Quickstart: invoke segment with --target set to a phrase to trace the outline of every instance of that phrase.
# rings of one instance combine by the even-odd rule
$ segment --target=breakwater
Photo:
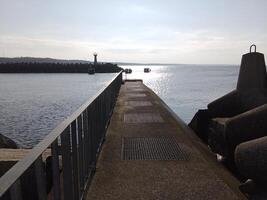
[[[96,64],[86,63],[39,63],[31,62],[25,63],[21,62],[23,63],[0,63],[0,73],[88,73],[88,70],[93,68],[95,71],[95,73],[117,73],[121,71],[122,69],[115,64],[107,63],[100,63]]]
[[[242,57],[236,89],[211,102],[207,105],[207,109],[199,110],[189,124],[189,125],[196,133],[210,148],[215,154],[220,155],[220,161],[238,177],[244,183],[240,186],[240,190],[250,196],[256,194],[257,198],[266,199],[267,193],[265,192],[267,183],[266,174],[267,165],[266,164],[266,157],[267,139],[266,135],[267,125],[267,75],[264,54],[255,51],[257,46],[251,45],[249,53],[243,55]],[[251,51],[254,46],[255,52]]]

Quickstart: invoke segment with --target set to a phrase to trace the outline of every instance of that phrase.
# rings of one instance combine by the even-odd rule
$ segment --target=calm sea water
[[[43,138],[57,125],[76,110],[80,106],[100,89],[106,85],[116,74],[97,74],[93,76],[89,76],[88,74],[0,74],[0,133],[6,135],[18,143],[21,147],[31,147],[38,143]]]
[[[91,76],[84,74],[0,74],[0,132],[16,141],[21,147],[32,147],[48,134],[54,127],[72,113],[90,97],[94,95],[101,88],[107,84],[116,74],[98,74]],[[184,121],[188,123],[198,109],[203,108],[211,101],[235,88],[238,72],[238,66],[222,65],[163,65],[161,66],[120,66],[127,68],[132,68],[133,72],[131,75],[127,75],[128,79],[138,78],[143,79],[145,84],[155,91]],[[152,71],[149,73],[143,73],[143,67],[150,67]]]
[[[238,76],[239,66],[235,65],[182,65],[168,65],[146,66],[128,66],[124,65],[123,68],[130,68],[133,70],[132,74],[127,74],[127,79],[143,79],[143,82],[153,90],[156,94],[160,96],[171,109],[188,124],[198,109],[205,108],[209,102],[227,93],[235,88]],[[143,71],[145,67],[149,67],[152,71],[149,73],[144,73]]]

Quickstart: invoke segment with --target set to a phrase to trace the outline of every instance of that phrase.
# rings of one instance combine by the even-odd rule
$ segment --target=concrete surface
[[[217,162],[215,156],[201,142],[183,122],[170,111],[164,102],[149,89],[140,82],[131,81],[122,85],[120,92],[106,137],[106,141],[104,145],[97,164],[96,173],[89,188],[86,199],[100,200],[137,199],[146,199],[151,200],[160,199],[164,200],[181,199],[212,199],[221,200],[241,199],[246,198],[238,191],[239,182],[222,166]],[[122,141],[123,137],[169,137],[167,136],[175,137],[177,141],[190,156],[188,160],[122,160]],[[164,121],[153,122],[153,118],[145,118],[144,123],[140,120],[125,120],[124,114],[132,114],[134,118],[143,113],[154,115],[160,115]]]

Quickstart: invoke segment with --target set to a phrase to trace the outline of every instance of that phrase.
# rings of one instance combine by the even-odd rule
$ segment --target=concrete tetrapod
[[[237,145],[243,142],[265,136],[267,128],[267,78],[265,61],[263,53],[251,52],[243,55],[241,63],[237,85],[236,89],[208,104],[208,109],[197,113],[189,125],[211,148],[216,153],[221,155],[229,161],[229,163],[234,163],[234,152]],[[203,122],[205,124],[198,125]]]
[[[267,124],[267,104],[263,104],[265,105],[260,106],[238,115],[230,118],[216,118],[212,119],[210,124],[209,143],[213,151],[219,154],[224,156],[230,160],[234,160],[234,152],[237,145],[243,142],[266,136]]]
[[[242,175],[249,179],[251,179],[257,183],[261,184],[262,185],[266,185],[267,181],[267,136],[245,142],[238,145],[235,151],[235,160],[236,166]]]

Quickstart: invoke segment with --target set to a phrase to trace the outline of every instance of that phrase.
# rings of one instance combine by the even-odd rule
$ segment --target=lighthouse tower
[[[97,53],[94,53],[94,65],[97,65]]]

